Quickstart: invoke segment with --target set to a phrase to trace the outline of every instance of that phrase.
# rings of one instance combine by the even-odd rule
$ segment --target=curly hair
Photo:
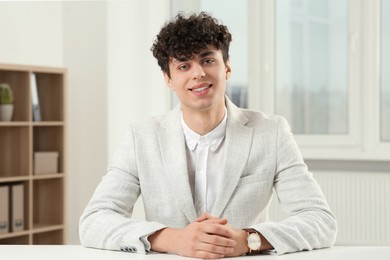
[[[232,37],[226,26],[221,24],[214,18],[205,12],[202,12],[198,14],[193,14],[187,18],[181,13],[164,25],[157,36],[151,48],[154,57],[156,58],[161,69],[170,77],[169,64],[169,60],[172,58],[181,59],[186,58],[190,59],[193,58],[193,54],[197,54],[211,46],[221,50],[224,62],[226,63],[229,58],[229,47]]]

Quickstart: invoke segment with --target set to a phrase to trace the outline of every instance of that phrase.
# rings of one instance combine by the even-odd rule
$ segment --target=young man
[[[237,108],[225,95],[226,85],[231,73],[229,58],[229,47],[231,36],[226,26],[219,24],[217,20],[205,13],[186,17],[180,14],[162,28],[152,48],[153,54],[156,58],[169,88],[177,94],[180,104],[169,113],[131,126],[129,132],[117,151],[105,177],[99,185],[80,220],[80,237],[82,244],[89,247],[145,253],[150,251],[175,253],[180,255],[203,258],[216,258],[258,253],[273,248],[278,254],[332,246],[337,232],[336,222],[319,187],[306,167],[285,119],[258,112]],[[278,224],[268,220],[268,207],[274,189],[282,206],[290,216]],[[141,194],[144,203],[146,220],[136,220],[131,218],[134,203]]]

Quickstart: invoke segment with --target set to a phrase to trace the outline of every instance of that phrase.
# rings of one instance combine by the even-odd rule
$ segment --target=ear
[[[165,72],[163,72],[164,79],[166,83],[168,88],[172,91],[174,91],[174,86],[173,88],[172,80],[169,75]]]
[[[230,78],[231,74],[230,60],[227,60],[226,65],[225,63],[226,71],[226,80],[228,80]]]

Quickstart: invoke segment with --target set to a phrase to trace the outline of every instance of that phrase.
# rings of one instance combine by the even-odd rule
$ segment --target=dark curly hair
[[[181,59],[186,58],[190,59],[193,58],[193,54],[197,54],[211,46],[213,46],[222,52],[224,63],[229,59],[229,47],[232,37],[226,26],[221,24],[214,18],[205,12],[202,12],[198,14],[193,14],[187,18],[181,13],[164,25],[157,36],[151,48],[154,57],[156,58],[161,69],[170,77],[169,64],[169,60],[172,58]]]

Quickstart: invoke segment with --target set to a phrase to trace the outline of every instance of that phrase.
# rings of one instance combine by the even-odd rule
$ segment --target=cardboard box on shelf
[[[46,152],[34,152],[34,173],[35,175],[44,174],[58,173],[58,161],[59,153],[54,151],[48,151]]]

